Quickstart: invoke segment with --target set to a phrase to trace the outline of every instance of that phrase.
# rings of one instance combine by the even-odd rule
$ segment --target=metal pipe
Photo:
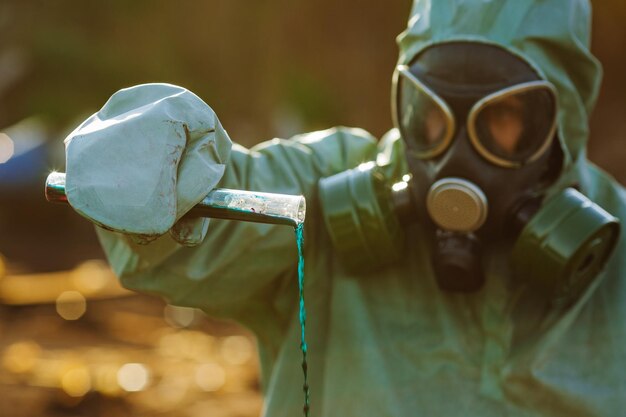
[[[302,196],[237,190],[218,188],[209,192],[204,199],[190,210],[189,214],[202,217],[236,220],[261,223],[276,224],[295,226],[304,221],[306,209],[305,198]],[[62,203],[69,203],[65,191],[65,173],[53,172],[47,176],[45,187],[46,198],[49,202]]]

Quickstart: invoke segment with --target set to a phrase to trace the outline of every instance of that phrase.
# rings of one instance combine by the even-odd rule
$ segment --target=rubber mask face
[[[556,134],[557,96],[553,86],[543,80],[526,61],[498,46],[471,42],[452,42],[428,47],[407,66],[399,66],[394,77],[394,121],[401,134],[411,178],[397,184],[387,184],[382,171],[374,162],[320,180],[319,193],[323,216],[334,245],[347,267],[354,270],[394,264],[403,257],[401,232],[409,222],[418,222],[431,241],[431,264],[439,287],[445,291],[472,292],[482,288],[484,281],[483,259],[493,255],[508,260],[514,285],[534,286],[534,293],[549,300],[555,306],[567,306],[579,298],[599,274],[615,247],[619,233],[619,221],[571,186],[555,191],[551,187],[562,171],[564,154]]]
[[[394,111],[395,123],[406,145],[408,164],[413,178],[410,183],[419,218],[426,219],[433,236],[433,265],[442,288],[454,291],[475,291],[483,285],[481,261],[483,248],[514,236],[517,231],[511,226],[521,207],[538,198],[555,179],[560,167],[558,142],[555,138],[557,111],[557,96],[553,86],[544,80],[522,59],[497,46],[467,42],[455,42],[432,46],[423,52],[408,66],[398,66],[394,79]]]

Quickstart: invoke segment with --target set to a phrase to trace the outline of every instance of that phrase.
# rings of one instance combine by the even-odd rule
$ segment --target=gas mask
[[[440,289],[453,292],[472,292],[480,289],[484,282],[483,257],[495,248],[510,247],[510,258],[515,275],[550,294],[555,302],[567,304],[578,297],[600,272],[616,243],[619,232],[618,221],[575,189],[568,188],[546,198],[546,194],[561,173],[563,154],[557,136],[558,99],[556,89],[522,59],[497,46],[473,42],[450,42],[431,46],[420,53],[408,66],[399,65],[394,73],[392,103],[394,122],[404,144],[409,172],[402,184],[387,184],[381,169],[371,163],[320,181],[320,196],[325,220],[336,248],[344,259],[355,259],[357,247],[361,254],[359,265],[367,265],[362,256],[365,246],[370,263],[390,264],[402,253],[402,231],[408,223],[418,222],[431,247],[431,263]]]

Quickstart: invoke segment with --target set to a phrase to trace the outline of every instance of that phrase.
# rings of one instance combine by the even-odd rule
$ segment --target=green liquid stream
[[[304,378],[303,390],[304,392],[304,403],[303,410],[305,417],[309,417],[310,401],[310,395],[308,381],[307,346],[305,338],[306,322],[306,312],[304,300],[304,255],[303,251],[304,239],[304,223],[298,223],[295,228],[299,259],[298,260],[298,275],[299,297],[299,315],[301,330],[301,337],[300,346],[302,353],[302,366]]]

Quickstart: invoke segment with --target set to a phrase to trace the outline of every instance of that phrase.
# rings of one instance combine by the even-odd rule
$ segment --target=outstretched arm
[[[198,307],[212,314],[235,318],[253,314],[262,314],[268,318],[281,311],[281,289],[294,277],[297,257],[293,231],[290,227],[213,219],[210,223],[208,233],[200,245],[193,247],[182,246],[167,234],[146,245],[140,245],[122,234],[99,229],[98,233],[113,269],[119,275],[123,285],[134,290],[161,295],[174,304]],[[218,185],[227,188],[291,194],[303,194],[307,200],[307,234],[311,235],[323,228],[317,212],[316,190],[319,179],[358,165],[376,157],[376,143],[373,137],[359,129],[336,128],[297,136],[288,140],[273,139],[248,150],[240,146],[234,146],[222,180]]]

